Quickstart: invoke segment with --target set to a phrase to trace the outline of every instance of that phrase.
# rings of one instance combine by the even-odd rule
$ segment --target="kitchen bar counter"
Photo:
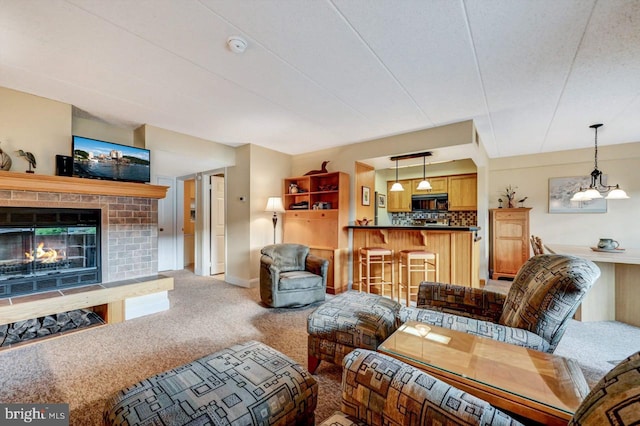
[[[587,246],[549,244],[545,246],[548,251],[560,254],[572,255],[593,261],[600,269],[601,273],[600,277],[589,291],[577,313],[575,318],[585,321],[619,321],[640,327],[640,297],[638,281],[640,274],[640,250],[632,248],[611,253],[595,251]]]
[[[439,281],[449,283],[479,288],[479,239],[478,232],[480,228],[476,226],[451,226],[437,225],[415,226],[385,226],[367,225],[361,226],[353,225],[346,227],[352,234],[353,271],[352,282],[357,284],[358,276],[358,250],[362,247],[380,247],[392,249],[396,253],[402,250],[428,250],[439,254]]]
[[[476,226],[454,226],[446,225],[428,224],[426,225],[406,225],[408,226],[400,225],[381,226],[377,225],[355,225],[347,226],[348,229],[387,229],[410,230],[423,230],[460,231],[477,231],[481,229],[480,227]]]

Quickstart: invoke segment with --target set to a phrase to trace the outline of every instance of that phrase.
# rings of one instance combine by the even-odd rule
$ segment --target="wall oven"
[[[441,194],[430,194],[412,195],[412,211],[423,212],[439,212],[448,211],[448,194],[445,193]]]

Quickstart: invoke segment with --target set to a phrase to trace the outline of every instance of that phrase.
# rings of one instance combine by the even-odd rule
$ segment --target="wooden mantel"
[[[165,197],[168,187],[141,183],[124,182],[61,176],[57,176],[0,171],[0,190],[12,190],[45,192],[121,196],[161,199]]]

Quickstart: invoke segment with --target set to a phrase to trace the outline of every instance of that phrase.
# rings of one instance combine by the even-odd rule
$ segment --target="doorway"
[[[183,222],[182,226],[183,234],[183,260],[182,264],[184,269],[187,269],[193,272],[195,263],[195,236],[196,214],[196,200],[195,179],[184,179],[183,204]]]
[[[175,222],[176,234],[173,241],[177,242],[172,250],[167,246],[167,253],[172,253],[177,269],[187,269],[193,271],[196,275],[205,276],[219,274],[216,278],[220,279],[225,270],[226,260],[226,240],[225,236],[226,224],[225,175],[223,169],[177,178],[175,204],[177,204]]]
[[[224,175],[210,175],[210,215],[211,231],[210,264],[211,266],[210,275],[216,275],[223,274],[225,271],[226,250],[225,241],[225,180]]]

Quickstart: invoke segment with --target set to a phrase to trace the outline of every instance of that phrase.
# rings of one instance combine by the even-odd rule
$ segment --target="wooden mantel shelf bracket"
[[[141,183],[112,181],[71,177],[21,173],[4,171],[0,171],[0,190],[8,190],[61,193],[84,194],[115,196],[124,196],[159,199],[165,198],[168,187]]]

